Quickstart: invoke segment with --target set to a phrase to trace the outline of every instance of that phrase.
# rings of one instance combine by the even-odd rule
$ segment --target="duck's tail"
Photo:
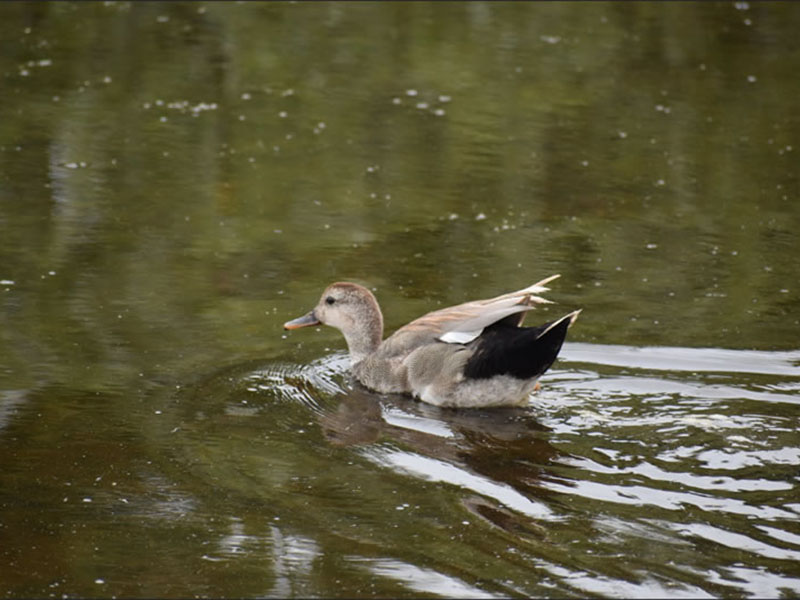
[[[501,321],[485,329],[475,342],[476,348],[474,353],[467,362],[464,373],[467,378],[484,379],[499,375],[509,375],[518,379],[535,379],[548,370],[555,360],[561,348],[568,329],[574,322],[581,311],[576,310],[554,321],[535,327],[518,327],[506,322]]]
[[[537,304],[545,304],[553,302],[537,295],[547,292],[551,289],[544,285],[560,277],[560,274],[555,274],[539,281],[525,288],[512,292],[484,301],[486,304],[494,302],[514,298],[519,298],[519,304],[530,306]]]

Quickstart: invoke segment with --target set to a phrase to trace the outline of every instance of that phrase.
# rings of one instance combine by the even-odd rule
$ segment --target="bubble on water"
[[[242,100],[250,100],[251,98],[251,94],[247,92],[243,92],[240,96]]]
[[[748,75],[747,77],[747,81],[751,83],[753,83],[757,81],[757,77],[754,75]]]
[[[655,249],[658,247],[657,244],[653,243],[647,243],[646,246],[647,249]]]

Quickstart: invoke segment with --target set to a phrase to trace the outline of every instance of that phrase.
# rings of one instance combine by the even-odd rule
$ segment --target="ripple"
[[[686,506],[693,506],[713,514],[724,513],[760,518],[770,521],[781,519],[796,521],[800,521],[797,514],[778,508],[767,506],[755,506],[738,499],[709,496],[688,492],[672,491],[640,485],[627,485],[603,483],[595,481],[580,480],[567,484],[552,482],[545,484],[549,489],[569,495],[581,496],[591,500],[639,506],[649,506],[674,511],[683,511]]]
[[[761,478],[752,480],[744,479],[737,479],[732,477],[706,476],[685,472],[669,472],[647,462],[643,462],[635,466],[623,468],[615,467],[608,467],[586,458],[572,458],[567,461],[573,465],[591,472],[616,475],[629,474],[641,475],[653,481],[676,483],[701,490],[734,492],[749,491],[769,491],[790,490],[795,487],[790,483],[783,481],[773,481]]]
[[[436,571],[430,568],[420,567],[395,559],[377,559],[357,557],[347,557],[350,561],[365,566],[374,576],[388,578],[401,583],[413,592],[424,594],[434,594],[451,598],[504,598],[506,595],[496,595],[467,584],[459,579]]]
[[[639,583],[615,579],[595,573],[590,573],[583,571],[573,571],[562,566],[542,561],[536,561],[539,565],[570,587],[589,594],[598,594],[611,597],[632,598],[712,598],[716,597],[698,587],[672,582],[661,581],[651,576],[636,577],[641,579]]]
[[[426,480],[448,483],[455,486],[461,487],[491,498],[509,508],[536,519],[552,520],[557,517],[545,504],[531,500],[508,485],[503,485],[469,472],[450,463],[408,452],[385,449],[377,449],[365,453],[370,459],[383,466],[411,474]]]
[[[573,380],[564,386],[576,393],[586,392],[607,397],[628,398],[631,394],[655,397],[662,399],[669,397],[712,400],[737,399],[747,399],[765,402],[800,404],[800,396],[764,391],[754,391],[736,385],[706,384],[700,382],[682,381],[642,376],[606,377],[595,376],[590,379]]]
[[[340,380],[349,367],[349,362],[346,355],[340,354],[322,358],[301,366],[285,363],[274,363],[259,368],[245,374],[238,383],[232,378],[232,382],[244,387],[249,392],[274,394],[277,398],[301,403],[316,411],[320,411],[319,398],[344,393]]]
[[[692,523],[688,524],[670,524],[675,531],[684,536],[692,536],[701,538],[738,550],[754,553],[766,558],[779,560],[800,561],[800,551],[778,548],[742,534],[724,530],[704,523]]]
[[[575,362],[582,362],[622,367],[676,371],[750,373],[780,375],[800,377],[800,351],[786,351],[780,352],[736,350],[713,348],[642,347],[577,343],[564,343],[559,360]]]
[[[800,561],[800,505],[786,501],[796,495],[799,458],[795,425],[797,353],[758,353],[709,349],[650,348],[573,344],[560,368],[550,371],[527,408],[503,410],[444,410],[400,396],[375,394],[348,380],[348,357],[340,352],[302,365],[281,362],[245,364],[216,373],[180,402],[187,412],[184,459],[209,487],[236,491],[270,513],[267,530],[232,525],[215,546],[222,557],[276,550],[274,595],[287,595],[300,589],[293,569],[307,568],[312,578],[314,556],[345,555],[347,562],[383,581],[381,590],[395,590],[399,582],[412,594],[489,597],[498,590],[563,594],[690,597],[718,596],[721,589],[747,593],[800,589],[796,581],[772,572],[774,564]],[[281,561],[278,539],[303,541],[298,564]],[[741,567],[762,575],[743,584]],[[480,568],[463,559],[476,553],[483,557]],[[532,568],[539,571],[535,584],[529,577]],[[745,376],[734,370],[748,364]]]
[[[731,452],[724,450],[707,450],[697,453],[696,457],[709,469],[730,470],[736,470],[751,466],[784,465],[800,465],[800,448],[792,447],[784,447],[776,450],[756,450]]]

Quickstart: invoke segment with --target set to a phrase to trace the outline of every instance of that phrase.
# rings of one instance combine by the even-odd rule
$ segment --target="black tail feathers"
[[[554,362],[560,350],[574,316],[571,314],[556,320],[534,327],[517,327],[504,319],[485,329],[479,337],[471,343],[477,348],[465,366],[465,377],[475,379],[483,379],[498,375],[508,375],[521,379],[531,379],[544,373]]]

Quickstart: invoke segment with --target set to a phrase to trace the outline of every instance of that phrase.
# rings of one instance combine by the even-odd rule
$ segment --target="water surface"
[[[552,597],[794,597],[800,594],[800,446],[797,433],[800,387],[798,149],[800,145],[798,11],[791,3],[386,3],[107,3],[4,3],[0,16],[0,596],[253,597]],[[389,331],[429,310],[522,287],[557,272],[541,320],[584,308],[556,364],[526,408],[477,411],[440,410],[403,397],[374,395],[349,380],[342,336],[332,330],[282,331],[282,323],[309,310],[330,280],[356,280],[376,291]]]

